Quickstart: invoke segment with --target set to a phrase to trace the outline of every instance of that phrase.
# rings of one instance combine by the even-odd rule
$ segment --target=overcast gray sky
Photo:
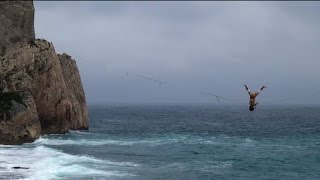
[[[264,84],[269,87],[257,98],[261,103],[294,97],[308,96],[320,91],[320,78],[319,74],[320,60],[320,2],[191,2],[147,2],[143,1],[133,2],[65,2],[35,1],[35,29],[37,38],[44,38],[54,43],[55,48],[58,53],[66,52],[76,59],[89,104],[100,103],[139,103],[143,102],[154,103],[205,103],[216,102],[214,97],[201,94],[200,90],[242,101],[247,103],[248,97],[242,84],[247,84],[252,90],[256,90]],[[290,103],[320,103],[320,96],[287,102]],[[134,73],[166,82],[167,85],[159,87],[157,83],[149,80],[137,77]]]

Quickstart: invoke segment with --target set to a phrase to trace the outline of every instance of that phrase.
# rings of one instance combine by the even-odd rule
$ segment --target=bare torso
[[[255,99],[258,95],[260,93],[256,92],[250,92],[249,94],[250,98],[249,103],[250,106],[255,106],[256,105],[255,100]]]
[[[249,94],[250,99],[249,102],[250,107],[250,111],[253,111],[254,109],[254,105],[255,107],[258,103],[257,104],[255,100],[256,98],[263,89],[267,87],[266,86],[262,86],[259,91],[255,92],[251,92],[246,85],[244,85],[246,89]]]

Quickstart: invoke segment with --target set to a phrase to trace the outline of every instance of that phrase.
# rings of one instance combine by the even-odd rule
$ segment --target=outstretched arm
[[[259,93],[265,88],[267,87],[263,85],[258,92]]]
[[[250,91],[246,85],[244,85],[248,93],[250,94]]]

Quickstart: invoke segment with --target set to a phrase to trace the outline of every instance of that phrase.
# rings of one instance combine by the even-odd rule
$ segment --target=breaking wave
[[[139,165],[129,162],[115,162],[97,159],[93,157],[87,156],[72,155],[43,145],[37,145],[38,142],[21,146],[0,146],[0,153],[1,158],[0,165],[0,176],[5,178],[14,179],[28,179],[32,180],[59,179],[73,179],[77,177],[110,177],[134,176],[134,174],[130,174],[124,170],[127,168],[135,167]],[[121,170],[112,170],[116,167]]]

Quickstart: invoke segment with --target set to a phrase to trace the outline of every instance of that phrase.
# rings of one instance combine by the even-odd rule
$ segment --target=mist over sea
[[[108,179],[141,180],[172,179],[176,180],[195,179],[207,180],[212,179],[224,179],[228,180],[239,179],[289,179],[320,179],[320,106],[260,106],[253,112],[249,112],[247,106],[213,105],[102,105],[89,107],[90,131],[71,131],[65,135],[45,135],[33,143],[25,144],[21,146],[10,146],[0,145],[0,179]],[[13,167],[23,167],[18,169]]]

